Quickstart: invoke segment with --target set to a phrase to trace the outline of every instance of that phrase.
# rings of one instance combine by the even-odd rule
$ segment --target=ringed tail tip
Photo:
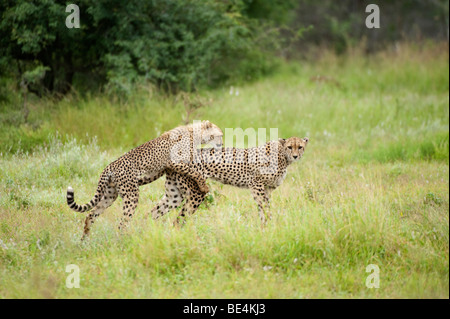
[[[67,189],[67,197],[69,200],[74,198],[74,192],[73,188],[69,186]]]

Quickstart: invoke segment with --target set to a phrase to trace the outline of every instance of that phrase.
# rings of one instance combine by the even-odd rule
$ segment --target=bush
[[[273,54],[267,54],[267,50],[277,47],[278,32],[266,32],[269,22],[283,21],[283,17],[293,5],[293,1],[279,1],[270,6],[267,0],[251,1],[232,1],[226,2],[215,0],[196,1],[192,0],[115,1],[99,0],[81,0],[77,2],[80,12],[80,28],[67,29],[64,22],[68,15],[65,11],[66,2],[58,0],[45,1],[41,0],[32,1],[20,0],[3,2],[0,6],[2,20],[0,26],[0,73],[13,73],[20,79],[24,74],[44,69],[48,71],[42,81],[45,91],[66,93],[76,79],[81,75],[81,82],[92,77],[102,79],[109,89],[127,94],[137,82],[150,82],[167,91],[174,92],[180,90],[191,91],[200,86],[214,86],[229,80],[234,82],[256,77],[269,71],[274,64]],[[259,11],[255,3],[264,4]],[[18,71],[10,66],[18,65]],[[268,10],[274,7],[278,10]]]

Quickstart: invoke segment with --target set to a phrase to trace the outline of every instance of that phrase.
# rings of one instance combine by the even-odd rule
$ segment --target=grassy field
[[[106,165],[128,150],[183,122],[185,112],[182,101],[159,94],[152,87],[140,88],[127,102],[101,95],[69,96],[60,101],[31,101],[28,123],[21,119],[19,96],[0,107],[0,298],[449,298],[449,74],[448,45],[401,46],[366,59],[356,50],[343,57],[325,54],[316,62],[283,65],[277,74],[262,80],[236,85],[231,95],[229,88],[199,93],[211,103],[197,112],[194,119],[208,119],[223,128],[278,128],[279,136],[308,136],[310,141],[302,160],[289,168],[286,180],[272,195],[272,221],[261,230],[256,205],[248,191],[209,181],[213,193],[182,229],[173,228],[171,223],[177,212],[157,221],[143,219],[164,193],[164,178],[142,188],[136,215],[126,233],[118,234],[117,227],[121,212],[120,199],[97,220],[89,242],[80,242],[85,215],[70,210],[65,203],[65,193],[68,185],[75,189],[77,202],[88,202],[94,194],[99,174]],[[80,288],[66,288],[67,265],[79,266]],[[371,264],[379,267],[379,288],[368,288],[366,267]]]

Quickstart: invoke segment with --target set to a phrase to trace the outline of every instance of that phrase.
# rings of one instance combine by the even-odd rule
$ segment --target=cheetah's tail
[[[82,205],[78,205],[75,201],[74,196],[74,192],[73,188],[69,186],[67,190],[67,203],[70,209],[78,212],[83,213],[90,210],[98,204],[104,193],[106,189],[106,187],[110,180],[110,176],[104,173],[103,173],[99,181],[96,193],[89,203]]]

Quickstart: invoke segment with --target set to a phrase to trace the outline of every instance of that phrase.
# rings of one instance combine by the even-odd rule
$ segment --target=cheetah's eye
[[[303,149],[303,146],[299,146],[298,150],[299,148],[299,150]]]
[[[288,146],[288,150],[289,148],[291,151],[292,147],[293,146]]]

